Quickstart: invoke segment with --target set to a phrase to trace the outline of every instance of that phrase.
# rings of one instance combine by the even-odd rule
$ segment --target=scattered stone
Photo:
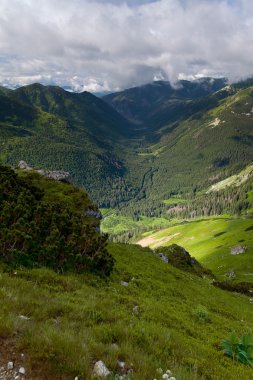
[[[121,285],[126,287],[130,284],[127,282],[123,281],[119,282],[121,283]]]
[[[231,270],[232,271],[230,271],[226,273],[226,277],[231,278],[235,278],[236,276],[235,272]]]
[[[114,343],[113,342],[112,347],[114,350],[118,350],[119,348],[118,344]]]
[[[236,255],[245,253],[245,252],[247,248],[247,246],[239,245],[237,245],[231,248],[231,253],[232,255]]]
[[[99,361],[95,363],[93,371],[94,376],[101,377],[107,378],[110,374],[110,372],[106,366],[103,362],[104,361]]]
[[[125,366],[126,363],[122,361],[118,361],[117,363],[119,368],[122,370],[126,367]]]
[[[19,319],[27,321],[31,319],[30,318],[26,316],[22,315],[19,315]]]
[[[74,380],[78,380],[78,379],[77,375]]]
[[[20,367],[19,369],[19,373],[23,375],[25,374],[25,368],[24,367]]]
[[[133,313],[137,315],[139,315],[140,314],[138,308],[139,308],[138,305],[135,305],[132,310]]]
[[[7,366],[7,370],[13,370],[14,366],[14,363],[12,362],[8,362]]]

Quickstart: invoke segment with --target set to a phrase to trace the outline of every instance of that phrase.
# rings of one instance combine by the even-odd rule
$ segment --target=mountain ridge
[[[158,104],[159,112],[150,107],[150,113],[145,111],[145,118],[150,118],[147,124],[132,124],[104,101],[87,92],[79,93],[71,93],[55,86],[31,85],[0,95],[1,122],[0,137],[3,142],[0,152],[1,161],[14,165],[23,159],[33,166],[38,166],[50,170],[59,169],[71,172],[76,183],[85,187],[100,207],[116,207],[124,211],[134,214],[158,215],[161,211],[161,201],[179,193],[186,195],[210,187],[218,175],[221,180],[240,171],[253,160],[252,147],[251,109],[253,108],[252,93],[251,80],[223,87],[225,79],[213,80],[209,78],[195,83],[184,81],[182,89],[175,89],[168,83],[158,82],[130,90],[138,93],[147,90],[147,98],[150,102],[156,99],[155,108]],[[148,102],[143,109],[149,108]],[[169,99],[163,93],[170,94]],[[155,87],[154,93],[149,91]]]

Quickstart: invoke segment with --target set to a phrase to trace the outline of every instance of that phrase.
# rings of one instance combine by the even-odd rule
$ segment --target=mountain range
[[[253,161],[253,133],[252,129],[253,113],[253,80],[228,85],[225,79],[204,78],[196,81],[180,81],[174,85],[160,81],[126,90],[99,98],[89,93],[70,93],[59,87],[35,84],[12,90],[0,87],[0,137],[1,141],[0,156],[1,162],[15,166],[22,158],[34,167],[69,171],[75,183],[86,188],[92,198],[101,207],[107,208],[111,207],[134,212],[145,212],[150,209],[156,210],[164,200],[176,195],[185,196],[205,190],[217,182],[237,173]]]

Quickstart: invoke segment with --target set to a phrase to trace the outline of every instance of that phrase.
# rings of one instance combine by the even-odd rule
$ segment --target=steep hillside
[[[80,93],[71,93],[66,91],[59,87],[53,86],[44,86],[40,84],[34,84],[17,89],[12,93],[13,97],[38,108],[47,113],[55,115],[62,118],[68,122],[70,128],[74,128],[78,126],[89,132],[94,137],[105,140],[110,143],[112,143],[114,139],[120,140],[122,138],[131,134],[131,124],[129,123],[115,111],[104,102],[90,93],[86,92]]]
[[[47,266],[61,273],[72,271],[78,272],[91,271],[103,275],[109,275],[113,266],[113,259],[106,249],[107,236],[99,234],[100,214],[97,208],[90,200],[85,191],[79,189],[68,183],[63,183],[50,179],[30,170],[21,171],[18,176],[12,169],[0,165],[0,262],[8,265],[13,268],[26,267],[40,267]]]
[[[7,268],[1,269],[0,283],[1,287],[1,307],[2,311],[0,320],[1,352],[0,364],[5,366],[8,361],[13,361],[25,367],[27,376],[36,380],[71,380],[77,376],[81,380],[91,380],[95,362],[102,360],[110,371],[113,379],[128,372],[131,380],[148,380],[161,378],[156,369],[170,370],[177,380],[198,380],[211,379],[250,380],[252,376],[252,368],[223,355],[220,345],[221,340],[229,337],[233,331],[240,338],[244,332],[250,331],[253,322],[252,305],[248,297],[223,291],[215,288],[207,279],[203,279],[191,273],[183,272],[158,259],[149,249],[143,249],[137,246],[113,245],[108,248],[116,261],[115,268],[108,283],[91,275],[58,275],[48,269],[30,270],[20,268],[14,272]]]
[[[93,198],[101,205],[115,205],[119,198],[128,200],[131,196],[132,188],[123,177],[127,169],[124,160],[127,150],[126,136],[131,132],[131,125],[101,100],[88,93],[72,94],[55,87],[46,87],[36,84],[13,91],[9,95],[0,94],[0,120],[1,124],[0,133],[1,142],[0,155],[2,162],[14,165],[20,160],[24,160],[34,167],[63,170],[71,172],[73,178],[76,183],[87,188]],[[102,194],[100,188],[104,189]]]
[[[76,376],[81,380],[95,379],[94,373],[95,363],[102,360],[112,380],[121,376],[133,380],[150,380],[156,378],[160,380],[167,370],[179,380],[229,379],[233,380],[250,379],[253,371],[250,366],[224,355],[220,342],[230,337],[233,332],[238,338],[250,331],[253,321],[252,298],[218,289],[213,284],[211,274],[200,266],[187,270],[192,261],[188,254],[184,263],[184,249],[180,261],[181,270],[162,260],[152,250],[134,245],[110,244],[105,250],[105,238],[98,233],[97,209],[84,191],[65,183],[56,182],[31,171],[20,171],[16,173],[9,168],[0,166],[0,285],[1,305],[0,328],[0,376],[4,376],[8,364],[8,377],[21,368],[26,377],[36,380],[73,380]],[[219,243],[221,239],[232,240],[236,226],[227,224],[230,220],[223,219],[224,224],[209,226],[209,232],[215,233]],[[245,240],[252,228],[251,220],[239,225],[245,232]],[[103,272],[108,263],[114,264],[109,271]],[[222,263],[222,258],[218,250],[215,259]],[[173,252],[173,259],[177,262],[177,253]],[[107,278],[98,275],[111,274]],[[198,250],[203,240],[199,239]],[[209,240],[210,250],[214,245]]]
[[[159,130],[160,142],[153,146],[140,150],[139,154],[152,162],[152,169],[146,179],[145,189],[147,198],[160,198],[166,199],[173,195],[184,194],[205,189],[218,179],[222,179],[236,173],[253,161],[253,131],[252,127],[253,87],[240,91],[235,94],[229,95],[224,99],[218,100],[220,94],[215,94],[205,99],[205,103],[209,105],[207,110],[197,112],[182,122],[168,124]],[[214,98],[218,105],[210,107]]]
[[[141,130],[147,133],[150,128],[154,130],[162,126],[164,123],[182,118],[188,111],[188,105],[190,100],[194,100],[202,98],[220,89],[225,86],[226,79],[219,79],[205,78],[191,82],[184,80],[178,81],[173,87],[169,82],[159,81],[139,87],[131,88],[114,94],[110,94],[103,97],[105,101],[119,112],[126,118],[142,126]]]
[[[136,123],[132,124],[121,116],[103,101],[88,93],[74,94],[54,86],[45,87],[38,84],[24,87],[0,96],[1,121],[0,136],[1,140],[0,159],[4,162],[14,165],[22,158],[34,167],[38,166],[47,169],[62,169],[70,172],[76,183],[87,188],[93,199],[103,208],[116,208],[125,215],[138,218],[142,215],[149,216],[161,216],[164,210],[164,201],[173,197],[188,199],[201,191],[205,191],[215,183],[237,173],[251,163],[253,159],[252,143],[253,139],[252,122],[253,96],[253,87],[247,87],[251,81],[221,88],[224,84],[224,80],[213,80],[208,79],[192,82],[183,81],[176,90],[169,83],[160,82],[126,91],[139,114],[134,116]],[[140,120],[147,116],[147,122]]]

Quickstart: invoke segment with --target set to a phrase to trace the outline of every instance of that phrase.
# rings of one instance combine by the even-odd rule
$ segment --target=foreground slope
[[[117,361],[124,361],[127,367],[134,371],[130,379],[149,380],[157,377],[156,368],[171,369],[178,380],[203,379],[219,380],[224,379],[239,380],[252,378],[252,369],[225,357],[219,346],[221,340],[229,336],[234,331],[239,337],[243,333],[251,330],[253,319],[252,305],[247,297],[226,292],[215,288],[206,280],[174,268],[155,257],[150,250],[130,245],[111,244],[109,250],[116,260],[116,266],[108,283],[90,275],[58,275],[47,269],[28,270],[20,268],[14,272],[5,267],[1,269],[0,284],[2,310],[0,322],[0,333],[5,351],[5,358],[12,360],[13,354],[20,358],[20,353],[25,353],[26,360],[24,364],[27,370],[27,375],[34,379],[73,379],[75,375],[82,379],[90,379],[94,363],[102,359],[113,374],[119,373]],[[121,281],[129,282],[128,286],[122,286]]]

